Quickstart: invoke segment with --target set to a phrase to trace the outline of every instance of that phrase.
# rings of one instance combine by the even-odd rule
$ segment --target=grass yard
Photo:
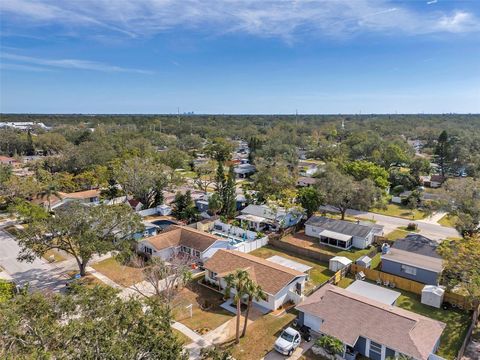
[[[175,335],[181,343],[183,345],[187,345],[191,343],[192,341],[189,337],[185,335],[181,332],[175,329],[172,329]]]
[[[329,246],[328,245],[320,244],[318,239],[316,238],[305,235],[303,230],[293,234],[288,235],[280,240],[294,245],[299,247],[306,248],[312,251],[321,253],[332,256],[343,256],[348,258],[353,261],[364,255],[369,254],[374,248],[358,249],[352,248],[349,250],[344,250]]]
[[[374,208],[369,211],[384,215],[403,218],[410,220],[419,220],[425,218],[425,214],[421,211],[417,209],[413,210],[413,216],[412,214],[412,210],[400,205],[391,203],[386,206],[386,209],[380,209]]]
[[[421,304],[419,295],[418,295],[397,289],[394,290],[399,291],[403,294],[397,299],[396,305],[402,308],[446,323],[446,327],[442,335],[439,348],[436,354],[447,359],[454,359],[456,356],[461,346],[470,325],[471,317],[469,313],[467,312],[454,309],[446,310],[436,308]]]
[[[448,214],[444,216],[438,221],[438,225],[439,224],[446,227],[450,227],[454,228],[457,221],[458,221],[458,217],[454,215],[448,215]]]
[[[185,288],[180,291],[172,302],[173,314],[174,318],[191,329],[198,332],[207,332],[216,328],[232,318],[234,315],[219,306],[224,302],[223,295],[205,287],[197,283],[198,280],[192,280]],[[191,305],[192,311],[192,318],[190,315],[189,305]]]
[[[371,265],[371,269],[375,270],[380,266],[381,262],[381,253],[377,253],[372,259]]]
[[[281,256],[298,262],[313,267],[310,271],[310,278],[306,286],[307,291],[312,288],[324,282],[334,275],[334,273],[328,269],[328,264],[326,263],[315,262],[301,257],[289,255],[281,250],[272,247],[267,245],[261,248],[257,249],[249,254],[260,257],[265,259],[275,255]]]
[[[248,327],[246,336],[240,339],[239,345],[227,344],[224,345],[228,347],[231,346],[232,356],[238,360],[245,360],[260,359],[262,358],[273,349],[274,342],[280,334],[282,330],[286,327],[295,319],[296,315],[292,312],[288,312],[281,316],[276,317],[270,314],[265,315],[259,318]]]
[[[359,220],[363,222],[367,222],[376,223],[376,221],[372,219],[367,219],[359,217],[357,217],[349,215],[346,214],[344,219],[345,221],[356,222]],[[341,220],[341,214],[337,212],[331,212],[330,211],[326,212],[318,213],[318,215],[320,215],[324,214],[326,217],[334,219]]]
[[[123,265],[117,261],[114,257],[111,257],[95,264],[91,266],[99,272],[103,274],[109,278],[116,283],[125,287],[128,287],[144,280],[143,274],[143,270],[139,268]]]
[[[53,256],[54,261],[52,262],[58,262],[66,260],[66,259],[59,251],[55,250],[48,250],[48,251],[44,253],[42,257],[46,260],[50,262],[51,262],[51,256]]]
[[[14,288],[15,286],[13,282],[8,281],[1,279],[0,280],[0,302],[3,302],[13,297],[14,293]]]
[[[386,237],[389,240],[395,240],[404,238],[411,232],[400,229],[397,229],[387,234]]]

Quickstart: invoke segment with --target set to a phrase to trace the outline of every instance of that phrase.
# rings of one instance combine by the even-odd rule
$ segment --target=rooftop
[[[390,248],[389,253],[381,255],[382,260],[384,259],[411,266],[435,272],[441,272],[443,269],[443,263],[442,259],[424,255],[418,254],[403,250],[394,248]]]
[[[248,272],[252,280],[262,287],[265,292],[273,295],[277,293],[297,277],[306,275],[304,273],[282,265],[248,254],[237,251],[220,249],[210,258],[205,262],[204,267],[209,270],[218,274],[219,277],[224,277],[230,273],[238,269],[243,269]]]
[[[338,233],[347,235],[352,236],[365,237],[374,229],[373,226],[370,226],[362,224],[353,223],[348,221],[333,219],[322,216],[311,216],[304,225],[309,225],[319,227],[323,229]]]
[[[203,252],[219,239],[213,235],[192,228],[187,226],[171,225],[159,234],[145,239],[144,240],[151,244],[157,251],[172,247],[183,245],[194,249]]]
[[[422,360],[427,360],[438,341],[446,325],[443,323],[394,306],[384,304],[330,284],[327,284],[318,290],[296,307],[299,310],[317,317],[323,320],[322,327],[322,332],[336,338],[353,347],[360,336],[372,340],[411,357]]]
[[[355,294],[360,295],[387,305],[393,305],[401,294],[400,292],[391,290],[381,286],[375,285],[365,281],[357,280],[350,285],[346,289],[346,290]]]
[[[424,236],[417,234],[409,234],[405,238],[396,240],[393,244],[392,248],[398,249],[414,253],[421,255],[434,257],[437,258],[442,258],[437,252],[438,243]]]

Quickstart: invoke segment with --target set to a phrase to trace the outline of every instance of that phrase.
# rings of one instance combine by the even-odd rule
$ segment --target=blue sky
[[[0,112],[65,113],[175,113],[179,107],[181,112],[210,113],[335,113],[442,113],[447,112],[480,113],[480,1],[421,0],[417,1],[357,0],[269,1],[155,0],[0,0]]]

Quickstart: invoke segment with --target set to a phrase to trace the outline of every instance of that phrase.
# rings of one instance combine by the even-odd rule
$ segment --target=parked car
[[[289,328],[284,329],[281,334],[277,339],[274,346],[275,350],[283,355],[291,356],[295,350],[301,343],[301,336],[299,332],[291,327],[287,327]]]

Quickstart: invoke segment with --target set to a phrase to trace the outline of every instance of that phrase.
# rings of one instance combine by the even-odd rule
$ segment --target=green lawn
[[[381,260],[381,253],[377,253],[372,259],[371,265],[371,269],[375,269],[380,266]]]
[[[0,280],[0,302],[6,301],[12,297],[13,297],[14,293],[13,294],[14,289],[14,285],[12,282],[1,279]]]
[[[328,264],[326,263],[317,262],[301,257],[293,256],[286,253],[279,249],[277,249],[267,245],[267,246],[257,249],[249,254],[260,257],[265,259],[275,255],[281,256],[304,264],[313,267],[310,271],[310,278],[306,287],[307,290],[312,289],[311,288],[324,282],[334,275],[334,273],[328,269]]]
[[[173,329],[174,334],[175,334],[178,339],[182,344],[183,345],[187,345],[191,343],[192,341],[192,339],[191,339],[187,336],[181,332],[175,329]]]
[[[437,222],[441,225],[446,227],[450,227],[454,228],[457,221],[458,221],[458,217],[453,215],[448,215],[448,214],[444,216]]]
[[[417,209],[413,210],[413,216],[411,210],[403,206],[396,204],[391,204],[391,203],[386,206],[386,209],[380,209],[374,208],[369,211],[384,215],[397,217],[404,218],[410,220],[419,220],[425,218],[425,214],[421,211]]]
[[[411,232],[399,229],[397,229],[387,234],[386,237],[389,240],[395,240],[399,239],[404,238]]]
[[[449,310],[438,309],[436,308],[421,304],[419,295],[396,289],[394,290],[399,291],[403,294],[397,299],[396,305],[402,308],[446,323],[446,327],[441,338],[440,346],[437,352],[438,355],[447,359],[454,359],[456,356],[462,344],[471,322],[471,315],[467,312],[453,309]]]

